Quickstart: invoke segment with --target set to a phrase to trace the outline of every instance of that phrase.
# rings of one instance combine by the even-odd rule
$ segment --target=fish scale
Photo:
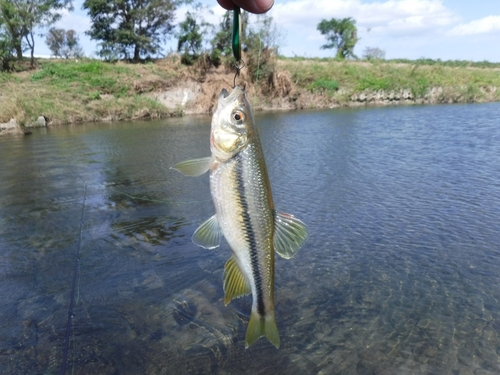
[[[263,163],[262,152],[259,144],[254,141],[230,161],[220,166],[217,171],[211,174],[212,196],[215,204],[216,214],[221,225],[222,232],[233,252],[240,268],[246,270],[247,281],[252,289],[252,293],[255,297],[253,308],[261,316],[271,315],[274,309],[273,294],[274,268],[266,267],[269,263],[274,261],[272,243],[266,239],[271,238],[273,225],[272,210],[272,201],[265,192],[270,191],[269,180],[261,177],[258,171],[266,167],[256,168],[256,164]],[[227,194],[227,180],[233,181],[230,185],[234,186],[234,193]]]
[[[225,305],[231,300],[251,293],[253,297],[252,309],[246,335],[246,347],[250,346],[262,336],[266,336],[277,349],[280,345],[280,339],[275,319],[274,304],[274,251],[287,260],[292,258],[305,242],[308,236],[306,225],[291,215],[280,213],[275,211],[263,152],[251,109],[243,89],[236,86],[230,95],[224,88],[219,96],[217,108],[213,116],[210,139],[212,155],[210,157],[185,161],[172,167],[189,176],[198,176],[210,170],[210,181],[211,193],[215,208],[215,215],[204,222],[193,234],[193,242],[201,247],[212,249],[219,247],[221,235],[225,237],[233,256],[226,262],[224,276]]]

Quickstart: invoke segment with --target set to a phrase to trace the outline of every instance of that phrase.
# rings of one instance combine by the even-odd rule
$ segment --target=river
[[[2,374],[48,374],[61,373],[73,276],[77,264],[74,313],[69,333],[67,373],[84,374],[410,374],[491,375],[500,373],[500,103],[372,108],[256,114],[277,209],[297,216],[309,226],[310,239],[292,260],[276,259],[275,304],[281,347],[278,351],[264,338],[245,351],[244,339],[251,305],[251,297],[238,298],[224,307],[222,283],[223,266],[230,254],[226,244],[212,251],[193,246],[190,237],[199,224],[213,214],[207,175],[192,179],[168,168],[180,161],[209,155],[209,117],[189,117],[147,122],[78,125],[35,130],[31,136],[0,137],[0,366]],[[76,258],[81,235],[79,263]]]

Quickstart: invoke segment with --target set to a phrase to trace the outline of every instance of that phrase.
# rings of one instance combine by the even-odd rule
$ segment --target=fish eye
[[[235,121],[239,123],[242,123],[244,120],[245,116],[243,112],[236,110],[238,111],[233,112],[232,116]]]

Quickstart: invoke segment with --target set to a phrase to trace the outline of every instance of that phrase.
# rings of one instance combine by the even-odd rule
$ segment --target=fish
[[[264,335],[278,350],[280,343],[280,338],[276,322],[274,304],[274,279],[275,265],[274,252],[286,259],[292,258],[308,239],[308,229],[304,223],[292,215],[277,212],[274,207],[273,199],[263,151],[251,107],[244,89],[236,85],[231,93],[222,88],[212,119],[210,138],[211,156],[182,162],[171,167],[187,176],[199,176],[210,171],[210,190],[216,213],[197,228],[192,237],[193,243],[207,249],[214,249],[220,246],[222,236],[226,239],[232,254],[224,267],[223,285],[224,293],[224,302],[226,307],[232,299],[252,294],[253,300],[245,341],[246,349]]]

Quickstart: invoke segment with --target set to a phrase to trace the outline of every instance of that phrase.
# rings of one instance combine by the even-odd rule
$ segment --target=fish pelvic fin
[[[192,236],[192,242],[198,246],[208,249],[214,249],[220,246],[221,238],[222,234],[216,215],[213,216],[201,224],[196,230]]]
[[[304,244],[308,237],[308,231],[306,225],[301,221],[292,215],[288,214],[275,212],[275,219],[274,248],[277,254],[286,259],[291,259]]]
[[[265,316],[259,315],[257,311],[252,310],[246,334],[245,348],[248,348],[250,346],[261,337],[265,336],[278,350],[280,346],[280,339],[279,334],[276,323],[275,318],[274,312]]]
[[[200,176],[209,171],[210,168],[213,162],[213,158],[211,156],[209,157],[200,158],[196,159],[188,160],[181,162],[170,168],[178,171],[182,173],[187,176],[194,177]]]
[[[224,269],[224,291],[225,295],[224,302],[226,306],[232,299],[247,295],[251,293],[251,289],[246,280],[240,268],[237,263],[236,259],[232,256],[226,263]]]

